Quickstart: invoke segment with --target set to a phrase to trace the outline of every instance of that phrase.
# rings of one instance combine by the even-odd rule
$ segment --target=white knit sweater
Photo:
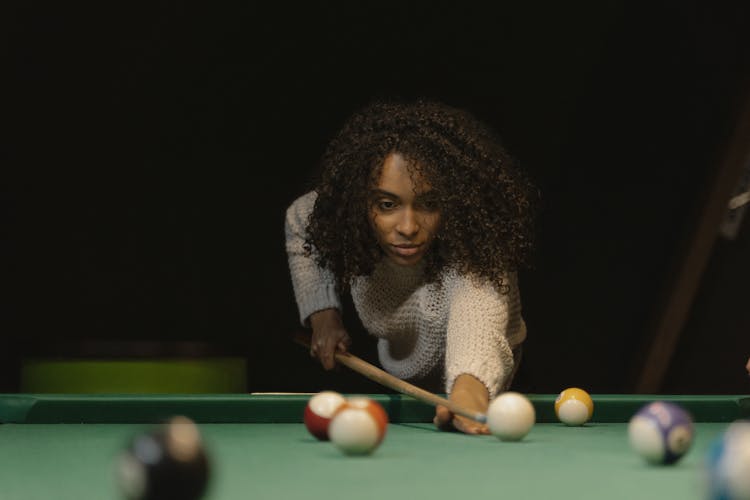
[[[385,258],[376,267],[371,276],[355,278],[351,284],[351,295],[358,314],[367,331],[378,338],[378,353],[384,370],[402,379],[420,379],[431,373],[443,362],[445,389],[449,394],[457,375],[469,373],[485,384],[492,398],[509,385],[514,371],[513,349],[524,341],[526,333],[515,274],[509,279],[510,292],[502,295],[489,283],[451,271],[446,272],[440,283],[424,283],[423,266],[401,266]],[[310,192],[297,199],[287,210],[285,227],[287,252],[294,291],[302,324],[306,325],[311,313],[328,308],[341,309],[341,302],[335,291],[335,282],[331,273],[317,265],[313,258],[305,255],[304,242],[308,220],[317,194]]]

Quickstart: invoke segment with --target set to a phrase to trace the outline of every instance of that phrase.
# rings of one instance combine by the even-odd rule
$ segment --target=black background
[[[17,361],[30,348],[86,340],[199,340],[226,347],[249,357],[248,387],[252,391],[365,390],[371,386],[345,371],[325,375],[288,336],[299,325],[284,254],[283,217],[289,202],[307,190],[324,144],[351,111],[375,97],[428,97],[466,108],[495,127],[542,191],[543,201],[535,266],[520,275],[529,338],[517,388],[535,392],[556,392],[566,385],[581,385],[596,393],[629,391],[627,373],[657,308],[675,261],[703,203],[731,131],[750,75],[748,9],[733,4],[657,1],[644,4],[613,0],[593,2],[288,2],[188,7],[172,3],[137,9],[125,3],[82,7],[25,5],[7,8],[1,20],[8,47],[2,198],[2,262],[4,390],[14,390]],[[727,320],[720,336],[707,318],[689,329],[693,338],[713,336],[711,361],[683,342],[667,389],[677,392],[747,392],[743,363],[750,352],[748,322]],[[366,356],[371,346],[350,312],[345,316],[359,342],[352,350]],[[729,289],[716,284],[708,295],[741,297],[744,285],[735,281]],[[747,317],[739,300],[728,309],[714,308],[708,316]],[[733,262],[747,272],[749,259],[735,249]],[[746,237],[732,244],[748,246]]]

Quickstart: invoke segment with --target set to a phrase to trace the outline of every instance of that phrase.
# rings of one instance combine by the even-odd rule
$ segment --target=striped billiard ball
[[[319,440],[325,441],[329,439],[328,432],[328,428],[332,417],[338,408],[346,402],[346,398],[340,393],[333,391],[323,391],[314,395],[309,399],[304,411],[303,420],[308,431]]]
[[[331,421],[329,428],[330,441],[343,453],[349,455],[364,455],[369,454],[379,447],[385,437],[388,421],[387,413],[379,403],[367,397],[353,397],[338,408]]]
[[[656,401],[642,407],[630,420],[628,427],[628,434],[631,447],[650,464],[673,464],[680,460],[690,449],[694,434],[694,427],[692,419],[689,413],[679,405],[663,401]]]
[[[593,414],[594,404],[590,395],[583,389],[572,387],[564,390],[559,394],[555,401],[554,407],[557,418],[562,422],[569,426],[581,426],[590,420]]]

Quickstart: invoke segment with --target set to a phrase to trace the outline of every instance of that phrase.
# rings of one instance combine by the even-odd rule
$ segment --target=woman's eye
[[[438,202],[436,199],[430,198],[429,199],[425,199],[420,202],[420,208],[421,208],[427,211],[437,211],[439,207]]]
[[[388,200],[382,200],[378,202],[378,205],[379,209],[384,210],[390,210],[394,208],[396,204],[392,201]]]

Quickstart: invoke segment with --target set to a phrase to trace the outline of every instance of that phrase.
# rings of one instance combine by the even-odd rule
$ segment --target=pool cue
[[[455,404],[449,400],[436,395],[398,378],[352,354],[335,352],[334,354],[336,361],[356,372],[375,382],[416,399],[434,406],[441,405],[447,407],[453,414],[462,416],[481,423],[486,423],[486,415],[480,412],[469,410]],[[294,336],[295,342],[309,349],[310,345],[309,335],[298,331]]]

